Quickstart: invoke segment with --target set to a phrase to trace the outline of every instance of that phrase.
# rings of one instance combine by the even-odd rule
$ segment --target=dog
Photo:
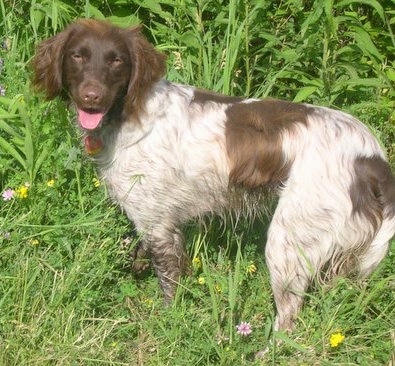
[[[180,278],[188,264],[180,226],[189,220],[209,214],[222,214],[230,212],[256,214],[265,211],[266,203],[275,196],[278,201],[268,230],[265,254],[277,312],[274,325],[275,330],[292,330],[306,291],[316,277],[329,278],[336,275],[365,277],[371,273],[385,256],[395,231],[395,180],[380,144],[360,121],[347,114],[333,109],[272,99],[261,100],[227,96],[189,86],[177,84],[164,79],[166,58],[142,36],[141,27],[120,28],[104,21],[81,19],[70,25],[63,31],[40,44],[32,61],[33,73],[32,85],[49,99],[57,97],[72,101],[76,108],[78,123],[83,132],[86,151],[96,164],[113,200],[119,204],[143,239],[133,254],[136,260],[150,256],[166,301],[171,301]]]

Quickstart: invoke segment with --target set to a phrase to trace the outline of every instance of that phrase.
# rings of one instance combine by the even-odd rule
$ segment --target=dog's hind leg
[[[269,234],[266,246],[266,260],[270,275],[272,289],[277,312],[274,326],[274,330],[286,330],[291,331],[294,327],[294,322],[303,302],[304,294],[308,287],[312,277],[304,264],[300,254],[292,244],[287,242],[286,238],[278,228],[273,228],[276,234]],[[279,241],[279,236],[283,236],[284,241]],[[277,236],[274,241],[273,235]]]
[[[351,195],[353,206],[353,217],[356,222],[362,222],[364,228],[371,228],[371,239],[367,241],[364,249],[358,259],[359,271],[360,277],[366,277],[373,271],[384,257],[388,250],[390,240],[393,236],[395,231],[395,178],[391,172],[388,163],[379,157],[371,157],[369,158],[358,158],[355,163],[355,177],[352,186]]]
[[[313,279],[321,270],[323,265],[330,257],[330,251],[333,246],[332,236],[327,228],[329,223],[320,218],[320,209],[312,206],[306,208],[305,199],[294,196],[290,202],[290,194],[280,199],[268,231],[268,236],[265,251],[277,313],[274,326],[274,330],[293,330],[294,322],[302,305],[304,296]]]
[[[359,277],[365,278],[371,274],[375,270],[378,265],[388,252],[389,242],[387,228],[383,227],[383,229],[379,231],[367,250],[364,253],[359,260]],[[393,219],[391,224],[393,228],[395,225],[395,219]],[[383,226],[387,224],[384,220]]]

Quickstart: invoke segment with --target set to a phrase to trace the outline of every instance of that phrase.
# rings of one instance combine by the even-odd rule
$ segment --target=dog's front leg
[[[134,275],[139,276],[143,274],[147,270],[150,268],[150,259],[148,247],[148,243],[144,240],[140,240],[130,253],[131,268]]]
[[[184,249],[183,238],[179,229],[160,228],[152,230],[149,240],[150,253],[153,265],[159,281],[159,283],[164,293],[164,299],[166,304],[170,303],[174,297],[176,289],[180,279],[181,275],[185,274],[189,266],[189,260]]]

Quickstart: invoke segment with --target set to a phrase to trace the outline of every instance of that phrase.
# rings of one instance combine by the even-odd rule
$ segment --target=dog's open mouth
[[[100,126],[104,117],[105,113],[100,111],[94,110],[89,110],[77,108],[78,116],[78,120],[81,127],[86,131],[84,139],[85,151],[90,155],[95,155],[102,151],[104,145],[99,133],[98,134],[98,129]]]
[[[87,130],[93,130],[99,127],[105,113],[98,111],[94,110],[90,110],[78,109],[78,120],[82,128],[86,129]]]

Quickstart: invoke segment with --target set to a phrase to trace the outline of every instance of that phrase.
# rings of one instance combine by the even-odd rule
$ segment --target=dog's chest
[[[216,211],[218,206],[223,206],[228,186],[228,162],[224,147],[223,133],[221,127],[216,127],[217,132],[213,131],[215,126],[207,126],[203,123],[199,126],[193,126],[187,121],[183,124],[173,122],[169,121],[157,121],[157,126],[138,133],[125,129],[105,142],[112,145],[105,147],[101,156],[97,160],[101,174],[108,187],[110,195],[125,210],[129,217],[135,221],[143,218],[148,221],[150,215],[175,215],[182,216],[186,219],[208,211]]]

